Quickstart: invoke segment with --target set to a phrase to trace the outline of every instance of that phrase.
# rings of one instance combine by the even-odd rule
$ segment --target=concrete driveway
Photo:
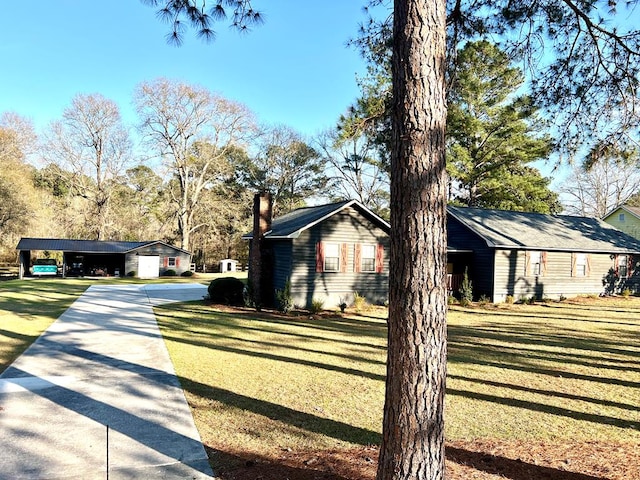
[[[152,306],[167,302],[201,299],[206,293],[206,286],[194,284],[140,285],[92,286],[22,355],[0,377],[0,479],[213,479],[205,452],[152,311]]]

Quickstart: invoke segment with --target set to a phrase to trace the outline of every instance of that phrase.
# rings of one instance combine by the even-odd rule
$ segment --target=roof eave
[[[302,233],[345,209],[355,205],[367,215],[371,216],[375,222],[379,223],[390,232],[390,224],[362,204],[356,200],[350,200],[319,218],[286,235],[271,235],[265,234],[265,238],[272,239],[294,239],[299,237]],[[254,235],[248,234],[245,239],[252,239]]]
[[[488,247],[495,248],[499,248],[499,246],[486,237],[476,230],[473,226],[468,223],[462,218],[455,214],[451,209],[447,208],[447,213],[450,215],[467,228],[469,229],[476,235],[486,243]]]

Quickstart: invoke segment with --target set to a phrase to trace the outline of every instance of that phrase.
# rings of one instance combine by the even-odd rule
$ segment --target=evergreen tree
[[[528,95],[516,95],[525,80],[520,69],[511,67],[509,57],[496,46],[486,41],[469,42],[459,53],[457,60],[457,74],[449,100],[447,124],[447,169],[452,181],[451,192],[454,200],[469,206],[488,208],[507,208],[513,210],[547,213],[560,208],[556,195],[547,188],[549,182],[542,178],[537,170],[527,166],[530,162],[546,158],[552,150],[552,141],[548,135],[541,135],[535,131],[544,127],[536,115],[537,109]]]

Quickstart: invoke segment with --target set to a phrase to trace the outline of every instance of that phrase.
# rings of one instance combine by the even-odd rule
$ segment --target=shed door
[[[141,278],[155,278],[159,277],[160,256],[142,256],[142,255],[138,257],[138,276]]]

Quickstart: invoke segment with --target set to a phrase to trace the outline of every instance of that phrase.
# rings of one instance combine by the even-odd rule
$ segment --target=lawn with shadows
[[[72,279],[39,279],[35,280],[13,280],[0,282],[0,372],[4,371],[9,364],[16,358],[74,302],[90,285],[86,280]]]
[[[571,302],[467,308],[452,307],[449,317],[448,393],[447,400],[448,479],[583,480],[640,478],[640,298],[623,299],[587,299]],[[300,313],[287,315],[190,303],[161,306],[154,310],[215,471],[227,478],[354,479],[373,478],[381,432],[386,350],[386,310],[376,308],[363,315],[331,313],[315,316]]]

